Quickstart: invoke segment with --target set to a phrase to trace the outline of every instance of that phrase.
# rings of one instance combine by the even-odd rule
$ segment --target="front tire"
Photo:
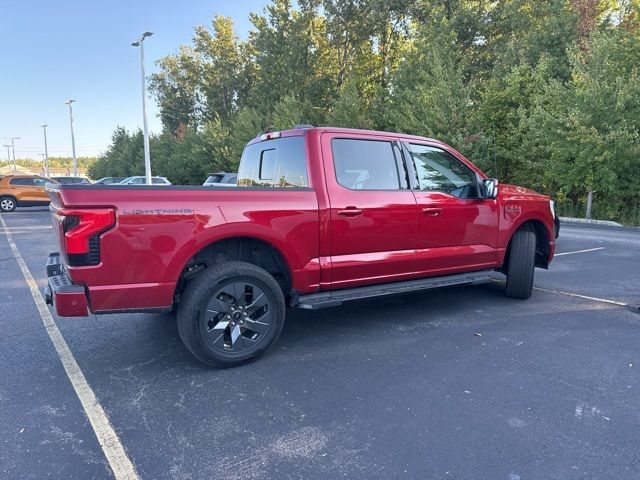
[[[535,233],[527,230],[517,230],[511,240],[510,251],[507,267],[506,295],[511,298],[524,299],[529,299],[532,293],[535,265],[536,237]]]
[[[16,209],[17,205],[17,201],[12,197],[6,196],[2,197],[0,197],[0,211],[4,213],[7,213],[12,212]]]
[[[182,295],[177,314],[178,332],[188,350],[201,361],[209,365],[220,367],[232,367],[251,362],[264,353],[276,342],[283,328],[285,315],[285,303],[282,290],[274,278],[262,268],[245,262],[234,261],[221,263],[207,268],[189,283]]]

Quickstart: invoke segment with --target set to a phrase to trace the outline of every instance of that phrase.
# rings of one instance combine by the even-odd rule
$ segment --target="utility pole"
[[[69,107],[70,118],[71,136],[72,145],[73,167],[73,177],[77,176],[77,162],[75,144],[74,134],[73,121],[72,104],[76,101],[70,98],[66,103]]]
[[[9,144],[2,145],[7,148],[7,159],[9,163],[10,166],[11,164],[11,160],[10,151],[11,145]]]
[[[14,141],[20,139],[20,137],[5,137],[3,138],[11,140],[11,145],[13,161],[13,174],[15,175],[17,171],[16,165],[15,152],[15,146]]]
[[[49,177],[49,166],[48,155],[47,138],[46,127],[49,125],[45,124],[42,126],[44,133],[44,144],[45,148],[44,159],[44,173],[45,177]]]
[[[139,40],[131,44],[131,46],[140,48],[141,77],[142,89],[142,100],[143,120],[144,150],[145,170],[146,184],[151,185],[152,183],[151,176],[151,166],[149,146],[149,140],[146,105],[146,81],[144,65],[144,48],[143,43],[145,39],[154,34],[151,32],[144,32]]]

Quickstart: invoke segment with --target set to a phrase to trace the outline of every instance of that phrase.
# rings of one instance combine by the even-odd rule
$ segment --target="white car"
[[[119,185],[146,185],[146,176],[132,176],[127,178],[126,178],[119,183]],[[168,181],[166,177],[152,176],[152,185],[167,186],[172,185],[170,181]]]

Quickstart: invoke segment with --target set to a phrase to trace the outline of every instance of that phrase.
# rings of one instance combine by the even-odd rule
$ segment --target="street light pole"
[[[72,145],[73,167],[73,177],[77,176],[77,159],[76,154],[74,134],[73,121],[72,104],[76,101],[70,98],[66,103],[69,107],[70,118],[71,136]]]
[[[143,121],[144,154],[146,184],[150,185],[152,184],[151,175],[151,166],[149,146],[149,140],[146,105],[146,81],[144,65],[144,48],[143,43],[145,39],[154,34],[151,32],[144,32],[139,40],[131,44],[131,46],[140,48],[141,77],[142,89],[142,99]]]
[[[49,166],[48,155],[47,138],[46,127],[49,125],[45,124],[42,126],[44,133],[44,144],[45,148],[44,159],[44,171],[45,177],[49,177]]]
[[[11,145],[13,161],[13,174],[15,175],[17,171],[16,165],[15,152],[15,147],[14,140],[19,139],[21,138],[19,137],[5,137],[5,139],[7,139],[11,140]]]

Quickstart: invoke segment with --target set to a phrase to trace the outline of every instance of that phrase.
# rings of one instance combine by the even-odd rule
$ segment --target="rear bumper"
[[[69,317],[88,316],[89,312],[89,306],[84,286],[73,284],[71,280],[66,273],[61,263],[59,253],[51,253],[48,258],[46,268],[48,279],[48,283],[45,293],[45,300],[48,305],[53,305],[57,315],[64,317]]]

